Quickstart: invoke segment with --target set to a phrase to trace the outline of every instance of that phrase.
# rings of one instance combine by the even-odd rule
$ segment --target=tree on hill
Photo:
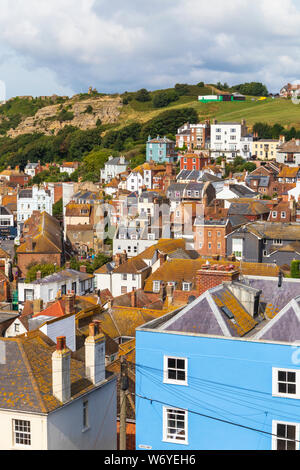
[[[137,92],[135,98],[138,101],[142,102],[146,102],[151,100],[151,96],[149,92],[144,88],[143,88],[138,91]]]

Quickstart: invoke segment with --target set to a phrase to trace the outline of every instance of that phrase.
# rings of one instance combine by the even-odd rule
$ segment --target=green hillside
[[[259,102],[257,98],[247,97],[246,101],[208,103],[206,104],[198,102],[197,98],[192,98],[189,96],[182,96],[178,101],[170,104],[166,107],[162,109],[151,109],[149,106],[148,109],[137,108],[136,102],[131,102],[123,108],[121,115],[122,125],[126,120],[126,124],[136,121],[141,122],[145,122],[160,114],[162,110],[171,109],[179,109],[187,106],[193,108],[197,111],[200,121],[207,119],[216,119],[220,121],[238,121],[245,119],[250,128],[257,122],[265,122],[269,124],[273,124],[278,123],[287,128],[294,126],[296,129],[300,129],[300,105],[293,104],[291,100],[266,98],[268,99]]]

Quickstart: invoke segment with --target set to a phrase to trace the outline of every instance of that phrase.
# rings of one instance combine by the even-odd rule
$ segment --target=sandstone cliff
[[[55,135],[64,127],[70,125],[85,130],[95,128],[99,120],[104,124],[114,123],[118,121],[122,106],[122,101],[120,97],[115,97],[105,96],[89,98],[82,100],[75,96],[61,104],[57,104],[44,107],[38,110],[34,116],[24,118],[21,122],[15,129],[11,129],[7,131],[7,135],[13,138],[19,135],[38,132],[47,135]],[[59,116],[62,110],[72,114],[71,120],[60,120]],[[0,121],[4,118],[0,114]]]

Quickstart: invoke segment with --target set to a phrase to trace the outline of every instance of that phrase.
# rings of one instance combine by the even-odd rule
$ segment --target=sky
[[[0,94],[4,83],[6,90],[6,98],[19,95],[30,95],[34,96],[58,94],[71,96],[76,93],[85,92],[91,86],[104,93],[134,91],[144,87],[150,90],[172,87],[177,83],[195,84],[201,81],[208,83],[226,82],[231,85],[245,82],[258,81],[265,83],[270,92],[278,92],[284,84],[300,80],[300,0],[193,0],[100,0],[0,0],[1,11],[0,22]]]

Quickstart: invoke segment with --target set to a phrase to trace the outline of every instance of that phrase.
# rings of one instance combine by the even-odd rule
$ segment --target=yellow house
[[[252,156],[256,156],[258,160],[269,160],[276,159],[276,152],[277,148],[281,142],[279,140],[267,139],[260,139],[260,140],[252,142],[252,150],[251,152]]]

